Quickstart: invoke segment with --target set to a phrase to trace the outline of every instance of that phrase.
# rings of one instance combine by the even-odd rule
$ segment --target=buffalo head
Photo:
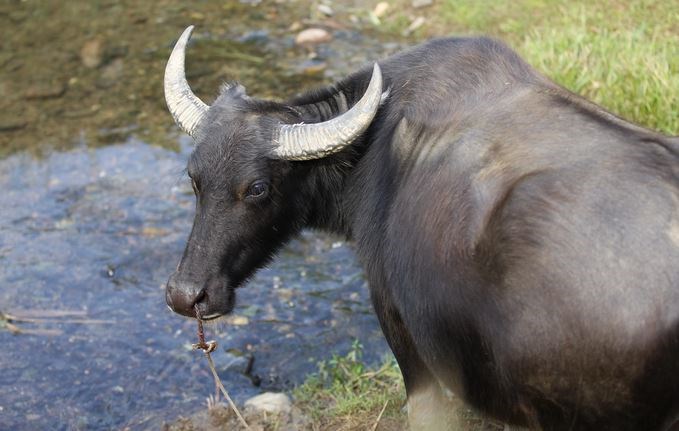
[[[167,283],[166,300],[171,309],[186,316],[195,317],[197,311],[203,319],[217,318],[230,312],[235,304],[235,289],[270,259],[278,248],[305,225],[310,207],[304,204],[305,199],[311,199],[311,192],[301,185],[305,163],[340,151],[358,137],[370,124],[379,106],[382,90],[382,79],[379,66],[375,64],[370,82],[361,99],[345,112],[324,122],[303,124],[304,118],[294,106],[249,98],[241,85],[224,86],[212,106],[205,105],[189,88],[184,71],[185,49],[193,27],[188,27],[177,41],[166,67],[164,83],[166,101],[170,112],[181,129],[194,138],[196,146],[188,162],[187,170],[196,196],[196,209],[193,227],[180,264]]]

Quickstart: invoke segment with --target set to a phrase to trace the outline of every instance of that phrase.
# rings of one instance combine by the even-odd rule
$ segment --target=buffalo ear
[[[347,97],[343,91],[330,86],[329,88],[315,91],[311,93],[315,99],[301,103],[294,102],[289,106],[299,113],[305,123],[317,123],[325,121],[340,115],[349,110]]]
[[[246,88],[239,83],[235,82],[233,83],[226,83],[221,86],[220,90],[220,94],[225,94],[227,93],[234,98],[249,99],[249,97],[246,92]]]

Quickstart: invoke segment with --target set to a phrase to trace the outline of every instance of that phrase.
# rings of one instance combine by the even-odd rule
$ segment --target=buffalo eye
[[[254,181],[249,187],[246,194],[246,198],[260,198],[266,195],[268,191],[269,186],[267,182],[263,181]]]

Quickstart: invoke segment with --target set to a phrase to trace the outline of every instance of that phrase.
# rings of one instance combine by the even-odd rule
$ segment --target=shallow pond
[[[178,137],[162,98],[162,71],[173,42],[188,23],[199,24],[187,63],[188,75],[197,93],[207,101],[224,79],[240,79],[254,95],[286,97],[312,85],[330,81],[400,48],[342,24],[342,9],[326,25],[334,39],[312,50],[295,46],[291,24],[305,28],[324,18],[309,12],[308,2],[199,2],[190,8],[172,0],[148,3],[113,1],[13,3],[0,6],[0,23],[5,31],[0,67],[0,259],[0,429],[157,429],[165,422],[201,409],[215,388],[202,354],[189,350],[195,339],[196,323],[171,313],[165,305],[164,284],[180,258],[192,221],[194,199],[183,167],[192,147],[189,138]],[[220,348],[214,357],[227,389],[240,401],[265,389],[286,389],[316,369],[316,362],[347,351],[356,338],[364,345],[367,362],[378,361],[388,350],[369,304],[367,287],[350,245],[336,238],[306,231],[281,252],[276,260],[239,291],[238,305],[228,323],[208,326],[208,338],[217,339]]]
[[[190,227],[194,201],[182,168],[191,148],[185,140],[179,154],[132,140],[124,144],[95,149],[82,148],[55,154],[38,161],[20,153],[0,161],[0,260],[1,310],[18,318],[14,323],[25,333],[14,335],[7,330],[0,331],[1,396],[0,401],[0,429],[92,429],[157,426],[163,421],[201,408],[214,386],[202,354],[190,350],[189,344],[195,340],[195,322],[175,316],[165,305],[163,285],[181,255]],[[370,307],[365,283],[350,246],[334,238],[307,232],[281,252],[279,258],[239,291],[239,304],[228,324],[208,326],[209,338],[216,338],[221,348],[215,356],[226,386],[240,400],[265,388],[285,388],[315,369],[316,361],[347,350],[355,338],[366,346],[366,360],[375,360],[387,350]],[[255,358],[247,377],[249,356]]]

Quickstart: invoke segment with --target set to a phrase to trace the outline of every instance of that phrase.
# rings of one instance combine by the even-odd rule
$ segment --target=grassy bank
[[[337,431],[360,431],[368,429],[384,431],[394,431],[407,429],[406,398],[400,370],[394,358],[390,355],[374,366],[366,366],[362,359],[360,343],[355,342],[351,350],[344,355],[334,355],[331,359],[318,363],[318,372],[309,376],[305,382],[293,391],[294,401],[304,419],[305,429]],[[456,397],[450,400],[450,420],[452,428],[464,431],[495,431],[503,429],[502,425],[483,418],[469,409]],[[278,429],[273,425],[272,430]]]
[[[322,430],[355,430],[364,429],[378,422],[381,430],[393,430],[402,429],[405,421],[405,414],[401,411],[406,399],[399,367],[393,357],[387,357],[378,367],[367,367],[361,359],[361,346],[355,342],[351,350],[344,356],[335,355],[329,360],[319,363],[319,372],[311,376],[300,386],[293,393],[296,402],[313,425]]]
[[[416,15],[426,16],[427,23],[414,33],[417,39],[426,39],[433,36],[460,34],[483,34],[497,37],[507,42],[531,64],[560,84],[602,105],[613,112],[639,124],[670,134],[679,134],[679,25],[679,3],[659,0],[630,1],[608,0],[593,2],[578,0],[567,2],[544,0],[520,0],[512,2],[495,2],[488,0],[444,0],[427,9],[420,10],[408,9],[406,1],[384,20],[384,29],[388,32],[403,31]]]

